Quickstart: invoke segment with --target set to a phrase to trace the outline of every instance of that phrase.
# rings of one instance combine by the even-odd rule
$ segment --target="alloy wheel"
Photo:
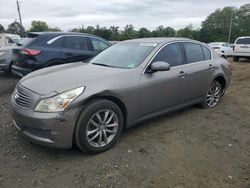
[[[214,82],[216,83],[212,84],[207,94],[206,100],[207,104],[207,106],[211,108],[216,106],[218,103],[221,96],[221,88],[219,84],[220,83]]]
[[[103,147],[110,143],[115,137],[117,133],[119,124],[118,117],[116,113],[112,110],[108,109],[104,109],[95,113],[90,119],[86,127],[86,137],[89,144],[94,147]]]

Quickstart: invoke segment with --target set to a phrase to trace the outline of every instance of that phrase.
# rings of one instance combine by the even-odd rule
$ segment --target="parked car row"
[[[240,58],[245,58],[250,59],[250,36],[246,36],[244,37],[240,37],[236,39],[234,44],[232,45],[229,44],[224,42],[217,42],[209,43],[208,45],[213,48],[216,53],[220,56],[226,58],[230,56],[233,56],[233,60],[236,62],[237,60],[238,62]]]
[[[0,50],[0,66],[4,71],[9,72],[19,77],[22,77],[33,71],[43,68],[62,64],[74,62],[85,61],[93,57],[111,45],[112,44],[104,39],[97,36],[86,34],[75,33],[47,32],[39,32],[37,33],[28,33],[27,37],[19,47],[14,47],[4,48]]]
[[[222,42],[215,42],[207,44],[212,47],[216,53],[222,57],[226,58],[233,55],[233,49],[228,43]]]
[[[34,70],[53,65],[59,61],[57,54],[61,54],[61,63],[91,58],[98,53],[89,63],[74,63],[42,69],[29,74],[20,80],[11,97],[14,125],[25,137],[34,142],[42,145],[60,148],[70,148],[74,143],[82,151],[90,153],[99,153],[105,151],[114,145],[124,129],[156,116],[191,105],[199,104],[204,108],[213,108],[218,104],[230,83],[231,73],[230,65],[226,59],[220,57],[206,44],[192,40],[180,38],[150,38],[129,40],[118,43],[107,48],[110,44],[99,38],[88,35],[64,34],[55,35],[34,33],[34,39],[29,43],[14,51],[16,57],[14,72],[21,76]],[[52,64],[49,58],[54,60]]]

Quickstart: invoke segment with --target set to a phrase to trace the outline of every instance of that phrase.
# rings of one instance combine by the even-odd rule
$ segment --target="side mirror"
[[[152,63],[149,71],[153,72],[162,71],[166,71],[170,70],[170,64],[166,62],[162,61],[157,61]]]

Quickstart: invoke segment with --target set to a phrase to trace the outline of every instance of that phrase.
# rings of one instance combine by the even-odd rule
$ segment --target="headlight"
[[[79,96],[84,91],[85,87],[80,87],[66,92],[58,95],[51,98],[45,99],[40,101],[37,106],[36,105],[35,111],[40,112],[59,112],[65,110],[73,100]]]

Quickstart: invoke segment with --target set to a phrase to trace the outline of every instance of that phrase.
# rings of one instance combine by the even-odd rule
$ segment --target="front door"
[[[147,70],[150,69],[150,64],[147,68],[145,72],[141,77],[140,88],[140,111],[141,117],[146,116],[153,113],[156,113],[181,104],[186,101],[186,75],[184,70],[183,61],[183,56],[181,47],[180,43],[173,43],[167,45],[160,50],[151,63],[158,61],[163,61],[169,63],[171,67],[169,71],[162,71],[151,73],[147,73]]]

